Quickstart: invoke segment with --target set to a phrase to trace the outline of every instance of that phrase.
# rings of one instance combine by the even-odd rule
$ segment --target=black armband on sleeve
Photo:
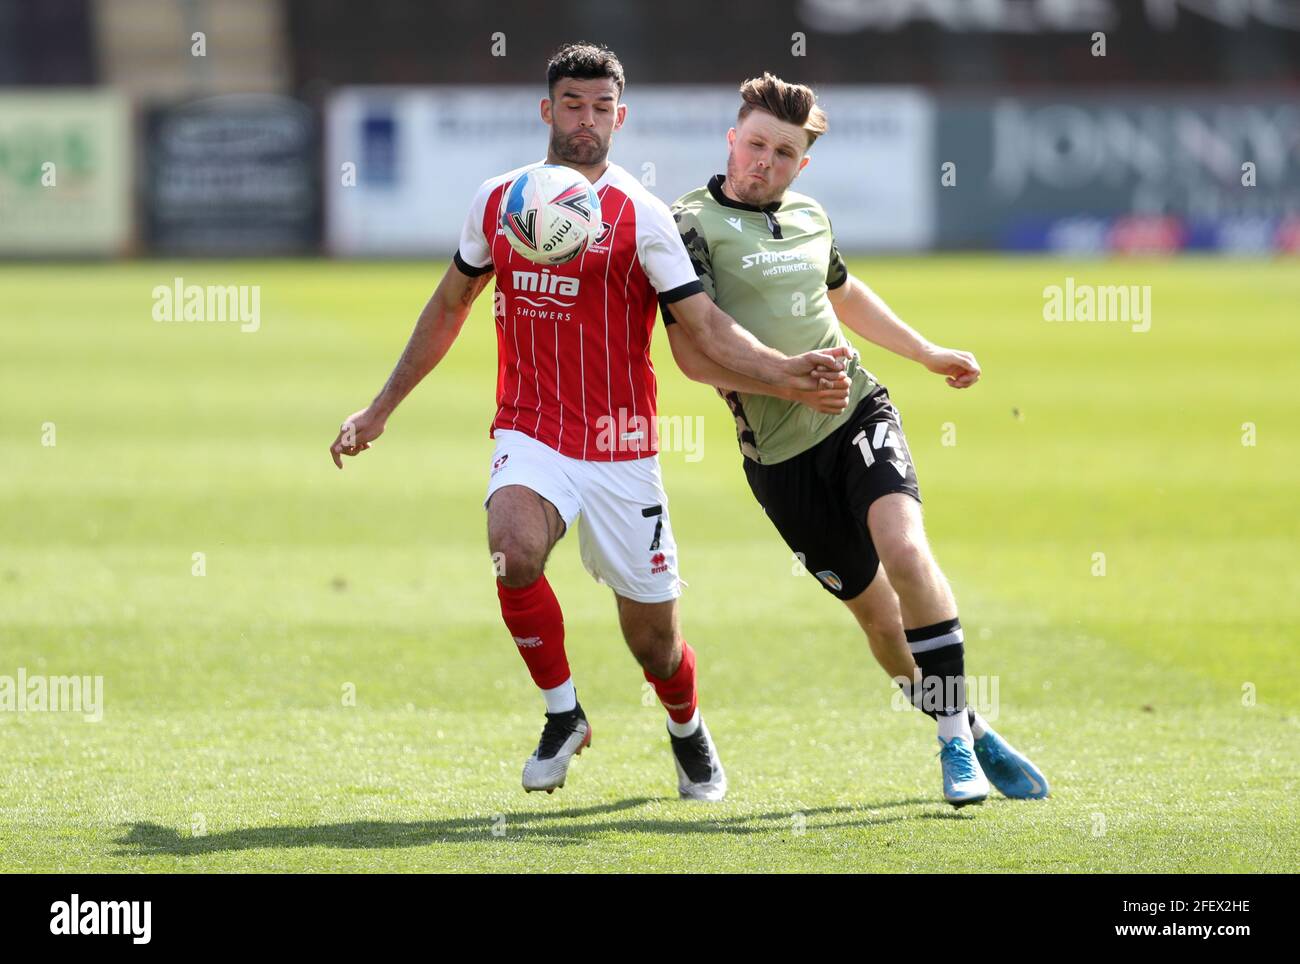
[[[465,261],[457,249],[453,259],[456,266],[464,275],[471,277],[477,277],[492,271],[494,266],[491,260],[487,265],[480,267],[471,265]]]
[[[697,279],[659,294],[659,302],[665,325],[676,323],[676,319],[672,315],[668,305],[704,291],[702,282]]]

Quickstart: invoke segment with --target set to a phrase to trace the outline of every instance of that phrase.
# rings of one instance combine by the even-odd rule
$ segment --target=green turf
[[[495,339],[484,302],[443,367],[405,403],[376,447],[338,473],[325,451],[341,418],[370,399],[387,374],[442,266],[264,262],[1,266],[0,674],[103,675],[106,707],[102,723],[58,713],[0,713],[0,870],[193,871],[346,870],[844,870],[1295,871],[1300,850],[1295,799],[1300,741],[1299,407],[1294,379],[1300,348],[1300,273],[1293,262],[1024,260],[937,258],[858,261],[852,267],[934,340],[977,352],[987,377],[967,393],[873,348],[867,362],[893,390],[919,469],[932,541],[960,599],[970,672],[999,677],[999,729],[1037,761],[1054,785],[1051,800],[952,810],[942,803],[932,724],[914,711],[898,712],[849,615],[793,564],[744,485],[728,412],[710,390],[684,380],[657,338],[662,413],[705,415],[705,458],[662,457],[688,591],[682,604],[685,632],[699,654],[702,705],[727,765],[733,792],[721,806],[680,804],[662,720],[618,634],[611,596],[582,572],[572,538],[561,543],[548,570],[565,609],[570,654],[595,741],[555,796],[523,794],[518,771],[537,738],[543,710],[497,612],[480,504],[489,462]],[[179,274],[189,283],[260,284],[262,327],[152,321],[152,289]],[[1044,322],[1042,289],[1069,276],[1081,283],[1152,285],[1153,326]],[[206,576],[191,575],[193,552],[206,553]],[[1256,424],[1257,445],[1242,446],[1242,423]],[[54,422],[57,445],[41,445],[45,422]]]

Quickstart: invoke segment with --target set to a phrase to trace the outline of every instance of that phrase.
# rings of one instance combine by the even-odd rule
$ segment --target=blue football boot
[[[974,749],[980,765],[991,783],[1005,796],[1012,799],[1042,799],[1049,795],[1048,782],[1039,769],[1026,757],[1015,749],[993,730],[986,725],[984,735],[974,741]]]
[[[989,784],[970,745],[961,737],[954,737],[946,743],[940,739],[942,749],[939,754],[942,770],[945,799],[956,808],[982,801],[988,796]]]

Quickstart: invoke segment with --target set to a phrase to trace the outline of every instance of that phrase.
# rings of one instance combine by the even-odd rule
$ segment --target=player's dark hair
[[[737,122],[738,126],[753,110],[762,110],[782,121],[800,126],[806,131],[809,149],[818,137],[828,130],[828,119],[822,108],[817,105],[815,91],[804,85],[788,83],[768,72],[764,72],[761,78],[753,78],[745,81],[740,88],[743,103],[738,111]]]
[[[554,53],[547,65],[547,81],[549,94],[553,96],[556,82],[564,78],[583,79],[610,78],[615,81],[620,99],[624,88],[625,81],[623,68],[617,56],[610,50],[602,45],[583,42],[565,44]]]

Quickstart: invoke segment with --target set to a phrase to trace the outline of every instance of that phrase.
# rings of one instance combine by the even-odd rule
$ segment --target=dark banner
[[[466,935],[494,934],[500,927],[500,906],[516,906],[541,887],[560,885],[560,880],[538,874],[484,877],[369,874],[194,874],[181,859],[174,875],[16,875],[0,879],[0,920],[9,949],[47,956],[62,945],[64,955],[141,954],[151,947],[164,956],[200,949],[225,955],[283,950],[333,958],[373,952],[384,941],[427,938],[431,919],[451,920]],[[874,912],[913,946],[932,922],[935,887],[955,887],[990,895],[999,912],[1013,915],[1016,942],[1027,947],[1048,947],[1068,941],[1070,948],[1145,955],[1158,948],[1183,957],[1195,946],[1227,959],[1259,956],[1265,943],[1277,947],[1291,935],[1287,915],[1295,875],[946,875],[854,875],[852,894],[836,880],[822,884],[794,867],[785,879],[770,874],[728,875],[726,884],[741,900],[720,903],[705,920],[675,928],[686,939],[725,939],[732,945],[786,938],[802,950],[811,942],[862,939],[859,895],[868,895]],[[581,877],[593,894],[584,902],[598,914],[616,915],[639,886],[625,876]],[[805,901],[811,893],[816,901],[817,934],[810,938],[808,922],[797,915],[776,915],[757,932],[748,906]],[[537,944],[532,933],[510,927],[521,949]],[[933,939],[943,947],[958,939],[945,933]],[[883,928],[872,939],[887,941],[893,936]],[[513,950],[509,933],[496,946]]]
[[[312,111],[294,100],[267,95],[240,95],[219,97],[148,111],[145,121],[145,167],[142,196],[145,237],[154,253],[181,255],[249,256],[314,252],[319,244],[318,126]]]
[[[944,247],[1066,251],[1080,253],[1204,250],[1250,253],[1300,249],[1300,105],[1292,97],[1260,95],[1242,99],[1229,96],[1041,95],[939,99],[937,113],[938,239]]]
[[[660,0],[638,3],[599,3],[559,0],[543,4],[506,0],[470,4],[416,3],[409,0],[288,0],[295,89],[311,99],[333,87],[354,84],[542,84],[547,57],[561,43],[582,39],[607,43],[622,58],[629,86],[651,83],[736,84],[767,69],[787,79],[816,84],[918,84],[934,88],[1130,85],[1187,87],[1300,84],[1300,0],[752,0],[706,3],[695,0]]]

